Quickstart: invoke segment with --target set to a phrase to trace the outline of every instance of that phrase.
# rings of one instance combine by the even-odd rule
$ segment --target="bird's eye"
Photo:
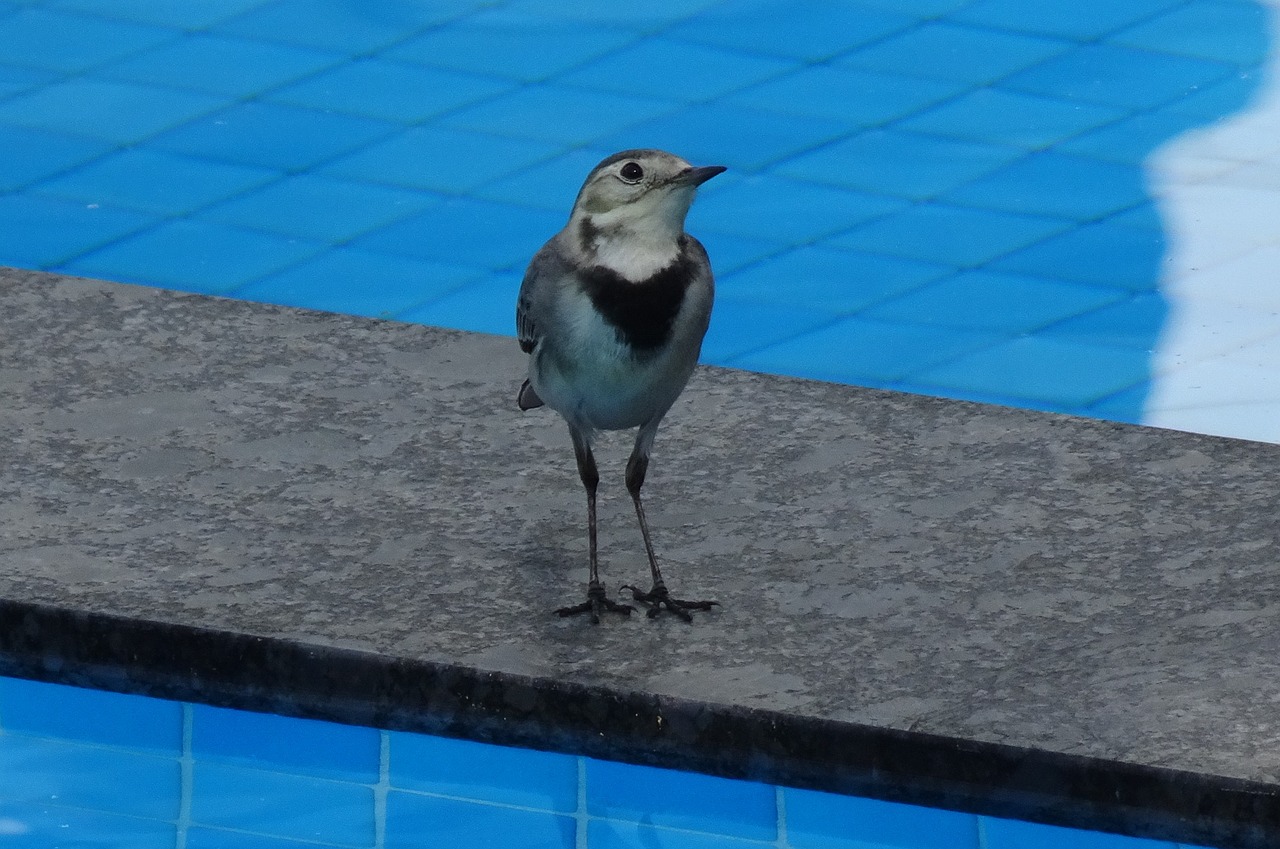
[[[619,173],[622,179],[628,182],[633,183],[639,182],[645,174],[642,168],[638,163],[632,161],[624,164]]]

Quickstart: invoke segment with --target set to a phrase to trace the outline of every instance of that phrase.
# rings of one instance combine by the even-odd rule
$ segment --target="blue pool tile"
[[[749,177],[723,187],[710,187],[702,192],[697,204],[696,231],[703,228],[737,236],[795,243],[811,241],[900,209],[905,205],[898,200],[767,175]]]
[[[757,237],[740,237],[714,232],[708,232],[701,225],[701,221],[697,216],[696,207],[689,217],[687,230],[697,234],[697,237],[709,254],[714,271],[717,276],[736,271],[754,263],[789,250],[790,246],[780,242],[773,242]]]
[[[1205,85],[1165,105],[1162,111],[1188,119],[1192,125],[1211,123],[1246,108],[1259,87],[1262,77],[1257,69],[1250,70],[1228,75],[1218,82]]]
[[[460,16],[478,5],[472,0],[435,0],[432,4],[392,3],[372,7],[357,3],[317,3],[310,0],[277,0],[259,5],[243,14],[217,24],[212,31],[232,35],[354,53],[368,53],[398,42],[424,29]]]
[[[488,269],[523,268],[542,244],[563,226],[564,215],[548,211],[460,198],[437,204],[406,220],[379,229],[353,243],[355,247],[455,264],[462,263]]]
[[[780,307],[796,306],[824,313],[832,317],[850,313],[916,288],[947,273],[946,267],[903,259],[810,245],[786,252],[719,278],[718,295],[741,301]]]
[[[1070,49],[1069,43],[1059,40],[941,22],[928,22],[856,51],[841,59],[837,64],[892,74],[932,78],[945,81],[960,80],[976,85],[988,83]]]
[[[951,203],[1087,221],[1101,218],[1111,213],[1139,205],[1147,198],[1145,173],[1135,167],[1041,150],[950,192],[941,199]]]
[[[999,0],[980,0],[954,13],[953,17],[958,20],[1020,32],[1050,35],[1078,39],[1083,41],[1094,40],[1172,7],[1182,5],[1183,0],[1127,0],[1121,3],[1114,0],[1079,0],[1069,3],[1032,4]]]
[[[1067,229],[1071,224],[1060,219],[928,203],[915,205],[901,212],[864,225],[831,239],[831,245],[960,267],[972,266],[987,262]]]
[[[823,117],[779,114],[743,106],[729,107],[719,102],[692,106],[644,123],[599,141],[598,147],[616,150],[639,146],[659,148],[676,152],[690,162],[723,164],[733,169],[757,171],[785,158],[838,138],[847,132],[847,123]]]
[[[223,203],[202,213],[202,219],[332,243],[348,240],[379,227],[407,217],[441,201],[440,196],[388,186],[342,180],[308,174],[296,174]]]
[[[1139,109],[1152,109],[1236,73],[1234,68],[1222,63],[1132,49],[1109,44],[1083,46],[1008,78],[1002,85],[1009,88],[1038,94]]]
[[[1173,843],[1098,832],[1090,832],[1020,821],[981,817],[985,840],[985,849],[1178,849]]]
[[[476,197],[503,203],[542,208],[558,213],[567,219],[577,193],[585,177],[599,162],[615,151],[611,149],[589,148],[575,148],[506,176],[483,184],[472,193]]]
[[[1049,280],[979,271],[958,274],[917,289],[865,311],[864,317],[882,320],[926,324],[977,330],[1002,330],[1012,332],[1028,332],[1054,322],[1073,318],[1124,298],[1124,292],[1108,287],[1092,287]]]
[[[781,74],[794,68],[794,62],[716,49],[663,37],[652,37],[596,60],[577,70],[563,74],[558,78],[568,85],[656,98],[679,98],[687,102],[706,100],[727,94]]]
[[[295,839],[248,833],[235,829],[224,829],[196,826],[186,828],[184,849],[331,849],[335,845],[322,837],[317,841],[302,841]]]
[[[1153,350],[1168,316],[1169,304],[1165,297],[1157,292],[1133,294],[1119,301],[1056,323],[1039,331],[1039,336],[1083,343],[1093,342],[1100,345],[1133,348],[1144,351]]]
[[[592,816],[656,826],[680,828],[755,840],[772,841],[777,839],[777,808],[774,788],[768,785],[663,769],[587,759],[585,780],[587,812]]]
[[[171,41],[103,68],[98,73],[107,78],[188,89],[238,98],[272,88],[313,73],[341,61],[342,54],[287,45],[193,33],[180,40]]]
[[[58,805],[140,817],[172,820],[178,816],[180,799],[180,766],[176,757],[160,757],[119,750],[16,735],[2,734],[0,738],[0,776],[20,776],[21,780],[0,780],[0,801]]]
[[[220,294],[315,254],[324,247],[317,243],[288,239],[206,222],[177,219],[108,246],[61,266],[60,270],[118,281],[141,283],[206,294]]]
[[[594,849],[773,849],[777,843],[742,839],[716,834],[710,834],[657,827],[637,823],[601,820],[593,820],[588,824],[587,845]]]
[[[5,677],[0,677],[0,731],[61,738],[71,741],[179,752],[182,744],[182,710],[180,704],[148,697]]]
[[[1141,423],[1144,418],[1147,399],[1151,392],[1151,382],[1145,380],[1128,388],[1102,398],[1078,409],[1079,414],[1110,420],[1131,423]],[[1179,849],[1196,849],[1190,846],[1180,846]]]
[[[179,33],[169,29],[36,7],[22,9],[13,15],[0,18],[0,55],[6,63],[76,73],[177,37]]]
[[[1056,149],[1060,152],[1087,156],[1107,161],[1141,165],[1155,148],[1186,130],[1191,122],[1184,116],[1173,114],[1169,109],[1153,113],[1140,113],[1106,125],[1063,143]]]
[[[221,759],[252,761],[260,768],[336,777],[354,781],[376,782],[379,771],[380,733],[375,729],[194,704],[191,708],[192,717],[191,749],[193,756],[200,760]]]
[[[1144,351],[1106,347],[1089,342],[1079,343],[1052,338],[1029,336],[1006,341],[935,367],[914,372],[909,376],[913,383],[964,391],[969,398],[1033,400],[1064,409],[1077,409],[1148,379],[1151,357]]]
[[[242,13],[256,6],[262,5],[263,0],[201,0],[197,4],[187,0],[55,0],[59,8],[77,10],[105,17],[173,27],[185,30],[202,28]]]
[[[560,146],[539,141],[507,138],[486,134],[424,126],[409,129],[326,166],[322,171],[337,176],[445,192],[466,193],[485,183],[502,178],[549,158],[562,150]]]
[[[278,172],[267,169],[198,160],[173,154],[141,148],[131,148],[117,151],[92,163],[39,186],[38,193],[89,203],[98,203],[166,215],[179,215],[240,193],[275,179]]]
[[[962,91],[963,83],[904,77],[823,64],[810,66],[782,77],[753,87],[732,96],[725,101],[733,106],[739,104],[782,113],[820,116],[849,122],[855,126],[874,126],[905,117],[934,105]]]
[[[1161,233],[1100,223],[1072,229],[995,261],[993,269],[1105,285],[1111,285],[1137,290],[1150,290],[1157,286],[1160,261],[1164,250],[1164,239]]]
[[[177,827],[173,822],[76,809],[71,807],[25,803],[0,803],[0,822],[7,827],[0,835],[5,849],[48,849],[59,846],[96,847],[127,847],[131,849],[170,849],[178,844]]]
[[[404,321],[500,335],[511,335],[514,331],[514,308],[522,277],[520,272],[491,275],[426,304],[400,314],[395,318]]]
[[[976,89],[903,122],[901,127],[915,132],[996,144],[1008,144],[1030,149],[1039,149],[1120,119],[1129,114],[1126,110],[1098,104],[1089,104],[1002,90],[998,87]]]
[[[388,135],[395,128],[392,124],[356,116],[254,101],[237,104],[181,126],[154,139],[151,143],[157,147],[188,155],[285,170],[302,170]]]
[[[572,849],[575,844],[575,822],[570,816],[448,799],[392,790],[387,800],[385,849],[436,849],[440,847],[474,847],[478,849]]]
[[[991,172],[1023,155],[1023,151],[1007,146],[937,138],[891,130],[871,130],[821,148],[784,164],[778,169],[781,173],[797,178],[854,189],[913,199],[930,198]]]
[[[618,132],[650,119],[675,111],[679,107],[669,100],[579,89],[568,86],[530,84],[510,93],[459,111],[441,120],[442,127],[573,145],[592,144],[602,136]]]
[[[136,84],[77,77],[7,100],[0,104],[0,121],[23,126],[111,141],[120,144],[133,143],[215,109],[221,101],[208,95]]]
[[[1191,3],[1117,33],[1111,40],[1122,45],[1248,66],[1262,64],[1267,57],[1269,24],[1266,10],[1256,3],[1231,1],[1227,2],[1201,2]]]
[[[572,813],[577,808],[578,758],[565,754],[504,747],[469,741],[406,733],[391,733],[389,780],[392,787],[466,798],[478,801]]]
[[[4,64],[0,64],[0,100],[53,82],[61,75],[56,72],[52,71]]]
[[[806,61],[824,60],[912,25],[912,18],[885,10],[867,8],[861,5],[820,3],[799,4],[785,0],[753,0],[714,7],[674,26],[668,33],[680,39],[752,53],[760,53]]]
[[[778,344],[769,346],[731,360],[728,364],[740,368],[824,380],[874,386],[882,386],[901,379],[911,372],[943,362],[990,343],[993,339],[991,334],[921,325],[874,321],[853,317]]]
[[[113,149],[111,143],[79,137],[0,124],[0,149],[7,154],[0,158],[0,192],[8,192],[90,161]]]
[[[398,256],[387,255],[346,247],[324,251],[315,258],[281,272],[230,291],[229,296],[248,300],[373,317],[391,317],[459,289],[482,274],[481,270]]]
[[[552,3],[541,0],[511,0],[510,7],[517,12],[540,16],[575,26],[591,23],[630,28],[641,33],[647,33],[676,19],[696,14],[703,9],[717,4],[717,0],[652,0],[646,3],[622,4],[600,3],[595,0],[562,0]]]
[[[374,842],[374,795],[372,787],[360,784],[197,761],[193,765],[190,805],[191,824],[233,829],[296,840],[323,841],[333,845],[368,847]]]
[[[979,819],[974,815],[875,800],[788,788],[784,790],[788,842],[796,849],[861,849],[868,846],[877,849],[979,849]]]
[[[80,254],[110,243],[151,223],[153,218],[136,212],[111,208],[91,208],[83,204],[29,195],[12,194],[0,197],[0,231],[6,236],[0,247],[0,264],[28,268],[50,268]]]
[[[767,305],[738,301],[732,297],[717,293],[709,329],[702,348],[701,362],[722,365],[748,352],[801,335],[832,323],[830,312],[786,306]]]
[[[340,65],[330,70],[271,93],[272,101],[324,110],[330,109],[405,124],[417,123],[469,104],[488,99],[510,90],[511,83],[489,77],[411,65],[374,58],[360,58]]]
[[[630,42],[635,37],[623,30],[579,22],[568,28],[561,22],[511,12],[506,9],[494,9],[475,15],[442,28],[434,29],[387,50],[384,55],[391,59],[529,82],[542,81],[603,55]]]

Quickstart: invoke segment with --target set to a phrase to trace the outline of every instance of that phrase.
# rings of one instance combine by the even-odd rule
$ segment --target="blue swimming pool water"
[[[689,220],[716,265],[720,291],[704,358],[709,363],[1280,441],[1280,300],[1272,273],[1280,256],[1280,108],[1273,71],[1274,7],[1244,0],[864,0],[840,3],[680,0],[628,5],[528,0],[0,0],[0,264],[511,335],[514,296],[528,256],[562,224],[582,177],[600,157],[623,147],[658,146],[732,170],[706,186]],[[1166,845],[531,753],[4,680],[0,685],[0,775],[24,778],[0,783],[0,845],[407,846],[464,822],[470,845],[512,845],[510,834],[536,834],[540,845],[716,847],[1153,847]],[[621,788],[635,784],[665,788],[643,808]],[[696,813],[673,806],[693,790],[714,801]],[[538,786],[502,784],[516,760]]]
[[[958,849],[1187,849],[1168,843],[1073,830],[529,750],[254,713],[0,677],[0,845],[9,849],[128,847],[132,849],[263,849],[492,847],[496,849]]]
[[[1280,305],[1269,281],[1277,232],[1265,223],[1280,207],[1271,53],[1273,13],[1249,0],[865,0],[838,4],[677,0],[633,8],[539,0],[358,3],[350,0],[0,0],[0,263],[511,335],[513,299],[527,258],[562,223],[583,175],[602,156],[628,146],[660,146],[731,171],[704,188],[689,225],[707,244],[719,275],[719,298],[704,360],[746,368],[1280,441],[1280,383],[1266,378],[1280,363]]]

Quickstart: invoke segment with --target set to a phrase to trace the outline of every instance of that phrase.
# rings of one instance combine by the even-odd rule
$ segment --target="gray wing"
[[[555,288],[562,283],[567,270],[565,263],[560,259],[553,238],[535,255],[525,273],[519,293],[516,308],[516,326],[518,339],[521,349],[527,354],[533,354],[539,344],[553,308],[552,302],[556,293]],[[537,394],[530,381],[526,379],[519,390],[517,402],[520,409],[527,410],[542,406],[544,402]]]
[[[525,273],[519,293],[516,308],[516,328],[520,347],[526,353],[532,353],[541,339],[552,310],[557,287],[562,284],[568,271],[553,239],[543,246],[532,259]]]

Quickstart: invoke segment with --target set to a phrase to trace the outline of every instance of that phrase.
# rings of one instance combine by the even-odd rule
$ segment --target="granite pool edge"
[[[1263,783],[976,741],[517,675],[297,641],[124,616],[14,599],[0,599],[0,674],[215,705],[518,746],[1051,824],[1230,849],[1258,849],[1280,845],[1280,786]]]

